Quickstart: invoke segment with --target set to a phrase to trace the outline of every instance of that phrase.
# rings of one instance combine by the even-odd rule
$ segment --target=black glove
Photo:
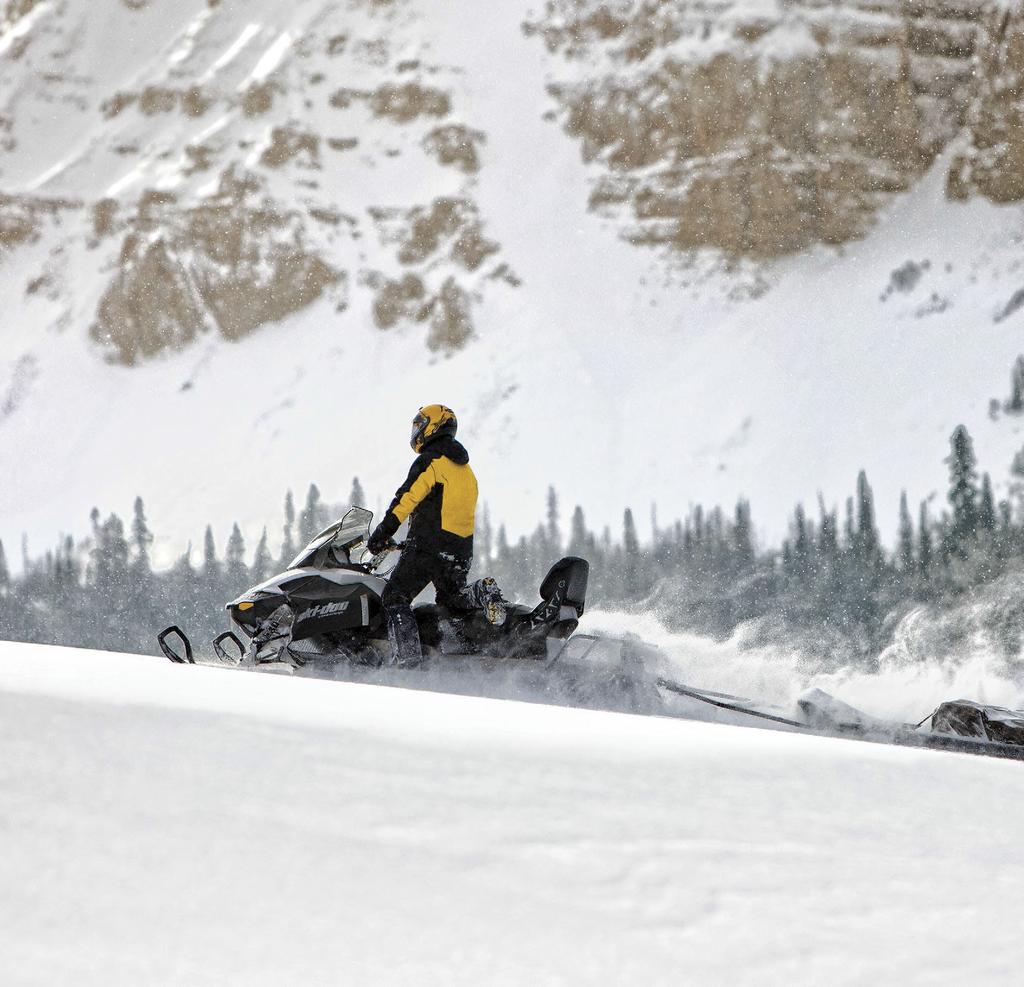
[[[372,555],[378,555],[383,552],[388,545],[391,539],[387,532],[383,530],[383,525],[380,525],[372,532],[367,541],[366,546],[369,551]]]

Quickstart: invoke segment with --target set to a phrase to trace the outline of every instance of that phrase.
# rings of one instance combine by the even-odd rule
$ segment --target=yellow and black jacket
[[[390,539],[401,525],[411,515],[408,540],[416,549],[450,553],[460,557],[471,556],[478,489],[466,449],[451,436],[441,436],[428,442],[414,462],[406,480],[398,490],[377,530]]]

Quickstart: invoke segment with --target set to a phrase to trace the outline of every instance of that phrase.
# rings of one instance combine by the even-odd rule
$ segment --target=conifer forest
[[[494,575],[507,598],[532,604],[543,572],[563,554],[582,556],[591,562],[590,608],[629,606],[650,612],[674,629],[726,637],[744,625],[750,643],[788,642],[807,654],[837,662],[870,661],[889,643],[900,618],[916,608],[950,603],[1006,579],[1010,603],[1001,608],[996,636],[1005,656],[1014,659],[1021,649],[1019,618],[1024,608],[1011,588],[1024,574],[1024,452],[1012,463],[1010,497],[996,501],[988,472],[980,474],[969,430],[959,425],[950,438],[946,463],[950,480],[946,500],[909,504],[905,492],[899,502],[897,543],[884,546],[878,532],[878,510],[868,476],[862,471],[841,510],[820,498],[813,508],[797,504],[782,545],[759,545],[751,502],[742,499],[732,508],[694,506],[671,522],[660,523],[657,509],[651,508],[650,535],[642,540],[633,508],[625,508],[620,530],[591,531],[581,504],[565,513],[554,488],[548,490],[545,516],[531,535],[512,540],[484,506],[477,528],[474,575]],[[208,639],[226,627],[225,602],[286,566],[298,549],[351,505],[366,501],[357,478],[346,500],[331,504],[312,483],[300,508],[289,490],[279,531],[264,529],[256,545],[247,545],[237,524],[225,536],[206,526],[199,553],[190,543],[170,569],[155,571],[149,550],[154,537],[142,498],[136,498],[130,519],[92,509],[90,537],[78,542],[68,537],[40,557],[30,557],[24,545],[21,570],[14,575],[7,548],[0,541],[0,625],[4,639],[156,654],[155,634],[170,622],[191,628],[199,640]]]

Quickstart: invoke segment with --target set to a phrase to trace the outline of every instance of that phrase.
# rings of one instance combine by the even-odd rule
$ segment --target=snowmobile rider
[[[422,647],[411,603],[428,584],[434,583],[437,605],[448,610],[467,611],[483,606],[492,623],[502,623],[505,615],[502,598],[493,580],[485,579],[467,588],[467,578],[471,567],[478,486],[465,448],[455,438],[458,425],[455,413],[444,405],[434,404],[420,408],[413,420],[410,445],[417,454],[405,482],[399,488],[386,513],[367,541],[367,549],[376,556],[387,548],[401,524],[411,517],[409,530],[401,556],[381,597],[394,665],[413,667],[422,661]]]

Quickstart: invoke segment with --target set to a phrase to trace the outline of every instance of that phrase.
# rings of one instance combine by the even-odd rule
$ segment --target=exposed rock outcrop
[[[214,98],[197,85],[181,89],[158,86],[149,86],[138,92],[119,92],[104,102],[101,108],[105,117],[111,119],[118,116],[131,106],[137,106],[140,112],[146,116],[155,116],[176,112],[180,112],[190,117],[202,117],[214,103]]]
[[[519,284],[485,227],[474,200],[485,134],[457,114],[465,89],[458,67],[428,62],[415,0],[357,0],[341,5],[302,2],[283,19],[252,18],[241,7],[208,0],[194,9],[164,9],[146,0],[97,0],[88,8],[56,1],[33,13],[36,0],[0,0],[0,32],[9,21],[20,48],[0,45],[0,186],[22,190],[75,189],[74,216],[39,191],[0,198],[0,264],[13,249],[66,258],[43,278],[34,264],[27,289],[41,318],[60,328],[90,314],[83,326],[107,359],[129,365],[208,336],[235,340],[325,299],[324,311],[352,311],[348,318],[384,328],[405,324],[427,348],[446,353],[472,337],[474,308],[485,294]]]
[[[434,292],[428,288],[429,272],[439,261],[454,264],[468,272],[477,272],[489,257],[499,252],[499,246],[484,236],[477,209],[470,200],[440,197],[428,206],[407,210],[372,210],[383,240],[397,244],[397,259],[403,266],[416,268],[396,278],[376,277],[369,280],[375,294],[373,312],[376,325],[384,330],[404,322],[424,323],[430,326],[427,342],[429,348],[449,352],[462,346],[472,335],[472,294],[450,274]]]
[[[440,251],[447,249],[448,256],[469,271],[476,271],[486,258],[499,250],[498,244],[484,238],[477,208],[470,200],[444,197],[435,199],[428,208],[418,207],[406,212],[404,219],[408,226],[397,259],[404,264],[422,263]]]
[[[433,117],[444,117],[451,111],[451,105],[448,93],[433,87],[427,87],[415,82],[399,84],[387,83],[374,90],[361,90],[349,88],[338,89],[332,95],[330,101],[332,106],[338,109],[346,109],[357,101],[365,101],[375,115],[382,118],[388,118],[400,123],[406,123],[422,116]]]
[[[948,192],[952,198],[961,199],[977,194],[999,203],[1024,201],[1024,13],[990,9],[983,18],[977,48],[976,90],[967,114],[969,149],[954,160],[949,173]]]
[[[828,5],[812,0],[755,6],[744,0],[714,4],[660,0],[625,3],[549,0],[544,17],[524,28],[566,61],[565,79],[551,86],[566,131],[580,141],[585,159],[603,162],[606,172],[592,190],[592,207],[628,216],[627,235],[638,242],[666,243],[679,248],[715,247],[737,255],[772,256],[800,250],[815,242],[842,243],[865,234],[886,198],[911,186],[972,118],[976,154],[959,164],[954,190],[973,189],[1000,201],[1019,200],[1024,184],[1018,159],[1020,42],[1010,30],[992,45],[994,12],[979,0],[846,0]]]
[[[26,15],[34,8],[40,4],[43,0],[7,0],[3,7],[3,14],[0,18],[0,27],[14,22]]]
[[[47,222],[59,222],[61,213],[79,209],[82,203],[71,200],[23,195],[8,195],[0,192],[0,262],[5,253],[21,245],[35,241],[41,234]]]
[[[215,331],[233,341],[264,325],[278,321],[310,304],[345,277],[306,246],[299,215],[270,202],[255,178],[230,170],[222,175],[217,194],[199,205],[180,210],[174,196],[155,193],[143,199],[123,241],[118,272],[100,302],[91,336],[109,349],[110,359],[127,364],[190,343],[203,331]]]
[[[434,129],[424,138],[423,145],[425,150],[436,157],[441,164],[456,167],[468,174],[476,173],[481,168],[477,148],[485,143],[485,135],[480,131],[456,123],[440,126]]]

